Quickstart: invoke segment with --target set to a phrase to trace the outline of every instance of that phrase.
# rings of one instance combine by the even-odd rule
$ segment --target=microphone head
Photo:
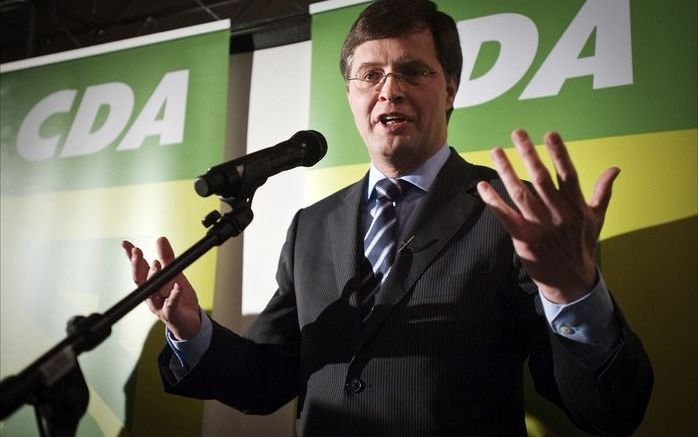
[[[327,143],[325,137],[319,132],[312,130],[306,130],[302,131],[299,131],[290,138],[302,147],[302,157],[300,165],[308,167],[315,164],[324,157],[327,151]]]

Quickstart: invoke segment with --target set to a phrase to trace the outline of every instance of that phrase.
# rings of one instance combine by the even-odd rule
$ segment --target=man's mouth
[[[404,123],[408,121],[407,117],[401,114],[386,114],[379,117],[379,122],[385,126],[396,125],[394,124]]]

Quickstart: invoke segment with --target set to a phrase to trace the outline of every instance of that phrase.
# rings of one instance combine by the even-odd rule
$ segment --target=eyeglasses
[[[417,68],[414,69],[407,69],[397,72],[384,73],[379,70],[371,70],[360,73],[358,77],[347,78],[347,80],[353,82],[358,89],[365,90],[377,89],[390,75],[406,84],[417,87],[423,85],[431,75],[438,73],[427,69]]]

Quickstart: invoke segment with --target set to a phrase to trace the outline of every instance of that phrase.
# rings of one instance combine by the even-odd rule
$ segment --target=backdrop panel
[[[65,322],[72,316],[105,311],[135,287],[130,280],[130,265],[118,243],[125,237],[144,248],[150,258],[156,236],[168,235],[180,252],[205,234],[198,222],[219,202],[197,198],[191,179],[222,159],[225,133],[229,22],[223,21],[20,62],[3,65],[0,87],[1,165],[1,360],[2,376],[16,373],[65,336]],[[90,390],[89,412],[82,420],[78,435],[194,435],[200,432],[202,403],[171,398],[162,392],[154,360],[164,340],[164,328],[142,305],[118,322],[107,341],[79,358]],[[216,253],[211,253],[188,270],[204,308],[211,309]],[[2,424],[2,435],[37,435],[32,411],[26,406]]]

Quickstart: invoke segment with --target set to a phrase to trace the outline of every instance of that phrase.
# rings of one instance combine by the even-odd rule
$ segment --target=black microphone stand
[[[81,353],[93,349],[108,337],[114,324],[149,296],[156,292],[216,245],[221,245],[230,238],[238,235],[249,225],[253,218],[251,202],[254,191],[265,179],[259,183],[247,188],[248,195],[221,199],[233,209],[221,216],[218,211],[212,211],[201,221],[208,230],[204,237],[132,292],[102,314],[96,313],[87,316],[76,316],[70,319],[67,325],[67,337],[17,374],[3,379],[0,383],[0,420],[4,420],[25,403],[34,405],[39,430],[42,437],[55,437],[74,436],[79,422],[87,409],[89,398],[89,391],[77,359]]]

